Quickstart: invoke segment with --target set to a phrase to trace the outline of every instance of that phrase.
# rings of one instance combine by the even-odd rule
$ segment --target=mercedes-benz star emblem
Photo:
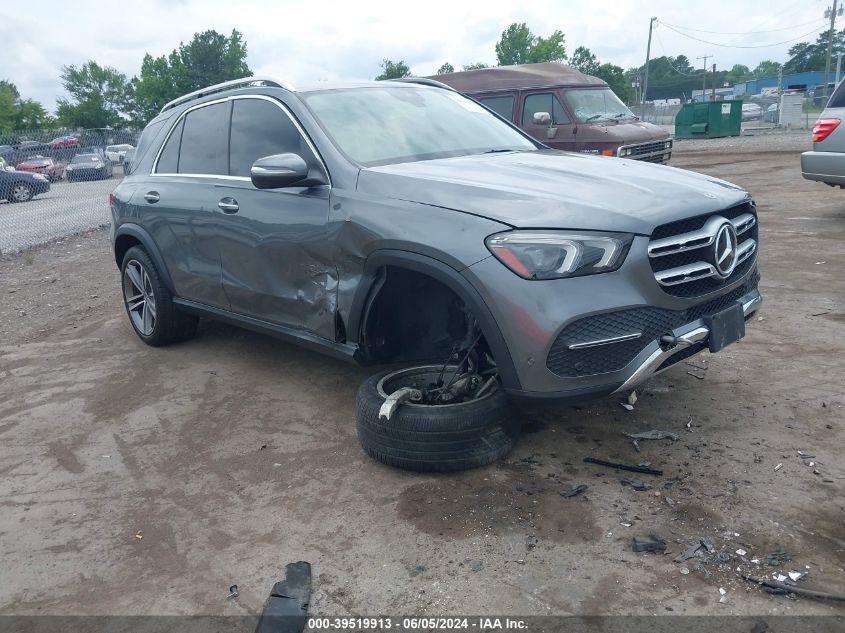
[[[728,278],[733,271],[736,263],[737,256],[737,237],[735,227],[730,223],[725,223],[718,229],[714,243],[714,260],[717,271],[723,278]]]

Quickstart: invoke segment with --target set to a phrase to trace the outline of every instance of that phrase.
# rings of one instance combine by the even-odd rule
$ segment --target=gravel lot
[[[680,364],[651,381],[630,413],[614,398],[523,414],[524,434],[513,454],[494,466],[456,475],[422,476],[392,470],[367,459],[355,439],[354,394],[367,372],[260,335],[208,322],[194,341],[162,350],[145,347],[131,332],[118,297],[118,276],[102,229],[0,260],[0,614],[255,614],[287,561],[310,560],[314,576],[310,614],[327,615],[498,613],[502,614],[831,615],[829,631],[841,630],[844,604],[773,596],[737,578],[736,567],[760,575],[796,569],[809,572],[801,586],[845,593],[845,460],[843,456],[845,385],[845,193],[800,179],[798,144],[772,147],[768,136],[713,142],[679,142],[674,164],[732,180],[756,193],[762,230],[761,270],[766,303],[743,340],[721,353]],[[664,477],[641,476],[652,488],[641,493],[620,484],[617,472],[583,463],[586,456],[630,463],[648,461],[665,472]],[[706,536],[729,563],[673,559],[691,542]],[[678,433],[679,441],[642,442],[639,454],[622,433],[656,428]],[[632,536],[663,535],[670,545],[667,555],[631,552]],[[789,552],[792,561],[768,567],[765,555],[781,548]],[[581,497],[563,498],[558,493],[581,483],[591,486]],[[238,600],[225,600],[231,583],[241,588]]]

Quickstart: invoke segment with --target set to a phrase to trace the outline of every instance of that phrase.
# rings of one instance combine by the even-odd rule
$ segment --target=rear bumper
[[[801,167],[802,175],[805,179],[832,184],[845,186],[845,153],[831,152],[808,151],[801,154]]]

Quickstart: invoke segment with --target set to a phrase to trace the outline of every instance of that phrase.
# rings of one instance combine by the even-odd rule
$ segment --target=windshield
[[[636,118],[631,111],[615,94],[610,88],[601,89],[572,89],[565,92],[566,98],[578,121],[584,123],[592,121],[608,120],[626,118]]]
[[[334,141],[345,154],[362,165],[371,166],[475,154],[492,151],[535,150],[536,146],[518,132],[473,101],[449,90],[423,86],[383,87],[370,87],[321,91],[303,95],[305,100]]]

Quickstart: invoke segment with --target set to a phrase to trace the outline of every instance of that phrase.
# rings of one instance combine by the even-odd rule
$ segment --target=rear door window
[[[834,91],[827,105],[828,108],[841,108],[845,107],[845,81],[841,81],[839,85]]]
[[[191,110],[185,117],[179,154],[178,173],[183,174],[228,175],[228,123],[230,102],[223,102]]]
[[[513,96],[499,96],[495,97],[480,98],[479,102],[494,112],[498,114],[507,120],[512,122],[514,114],[514,100]]]
[[[252,164],[259,158],[282,153],[292,153],[300,155],[308,164],[313,166],[316,160],[307,143],[288,115],[275,103],[262,99],[247,98],[233,100],[229,165],[231,176],[249,177]]]
[[[557,125],[568,124],[570,121],[563,107],[557,97],[552,93],[539,93],[526,96],[524,103],[522,119],[522,125],[527,126],[536,125],[533,120],[534,115],[539,112],[547,112],[551,116],[553,124]]]

